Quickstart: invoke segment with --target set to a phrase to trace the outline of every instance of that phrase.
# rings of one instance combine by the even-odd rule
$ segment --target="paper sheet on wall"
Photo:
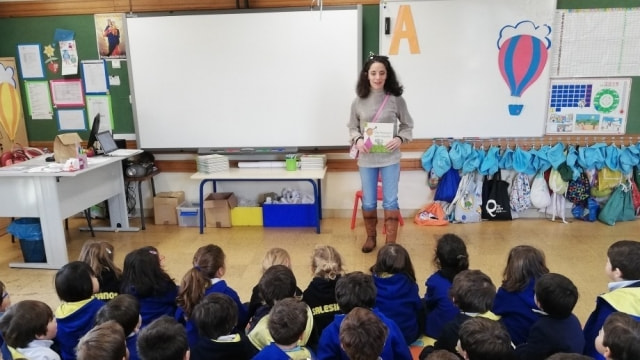
[[[78,73],[78,56],[77,52],[76,43],[73,39],[69,41],[60,41],[59,43],[62,60],[62,68],[61,75],[74,75]]]
[[[87,130],[83,109],[74,109],[72,110],[58,110],[57,114],[58,116],[59,130],[72,130],[83,131]]]
[[[93,119],[99,112],[100,116],[100,132],[104,131],[108,131],[112,130],[113,126],[113,120],[111,103],[109,95],[86,95],[87,115],[88,119]]]
[[[28,112],[33,120],[49,120],[53,119],[53,115],[52,106],[50,98],[49,86],[47,81],[25,81],[26,97],[27,95]]]
[[[39,44],[23,44],[18,46],[18,56],[20,63],[20,67],[22,74],[22,78],[44,78],[44,70],[42,62],[42,56],[40,50],[41,48]]]
[[[557,10],[554,22],[554,42],[560,50],[553,53],[551,76],[556,77],[601,76],[640,76],[640,9],[597,9]]]

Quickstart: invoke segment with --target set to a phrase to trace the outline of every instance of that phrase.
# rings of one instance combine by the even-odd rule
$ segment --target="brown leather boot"
[[[399,219],[399,210],[384,210],[384,223],[386,231],[386,243],[395,243],[396,241],[398,227]]]
[[[378,220],[377,217],[377,209],[372,210],[362,211],[363,215],[367,238],[365,242],[362,247],[362,252],[367,253],[371,252],[376,246],[376,229]]]

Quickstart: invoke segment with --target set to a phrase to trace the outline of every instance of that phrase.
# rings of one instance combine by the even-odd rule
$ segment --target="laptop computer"
[[[110,131],[103,131],[96,134],[96,139],[100,144],[104,156],[128,157],[135,155],[141,152],[141,150],[135,149],[119,149]]]

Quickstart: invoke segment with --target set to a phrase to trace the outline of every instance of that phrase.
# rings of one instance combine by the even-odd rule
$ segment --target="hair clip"
[[[371,60],[388,60],[388,56],[380,55],[378,55],[374,53],[371,51],[369,51],[369,55],[368,59]]]

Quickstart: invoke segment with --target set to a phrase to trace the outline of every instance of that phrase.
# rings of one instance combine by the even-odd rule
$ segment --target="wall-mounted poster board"
[[[282,147],[347,146],[349,141],[347,125],[351,103],[355,97],[355,86],[361,65],[361,6],[312,10],[308,8],[265,11],[244,10],[199,14],[171,14],[127,18],[128,48],[128,65],[132,89],[134,113],[139,147],[148,149],[232,147]]]
[[[521,0],[472,0],[416,1],[382,1],[380,5],[380,52],[388,56],[406,90],[404,96],[415,123],[413,138],[455,137],[527,137],[543,135],[549,77],[550,55],[554,48],[552,41],[552,27],[556,6],[556,0],[525,1]]]
[[[557,78],[551,80],[549,93],[548,112],[546,127],[546,134],[625,134],[632,78]]]

